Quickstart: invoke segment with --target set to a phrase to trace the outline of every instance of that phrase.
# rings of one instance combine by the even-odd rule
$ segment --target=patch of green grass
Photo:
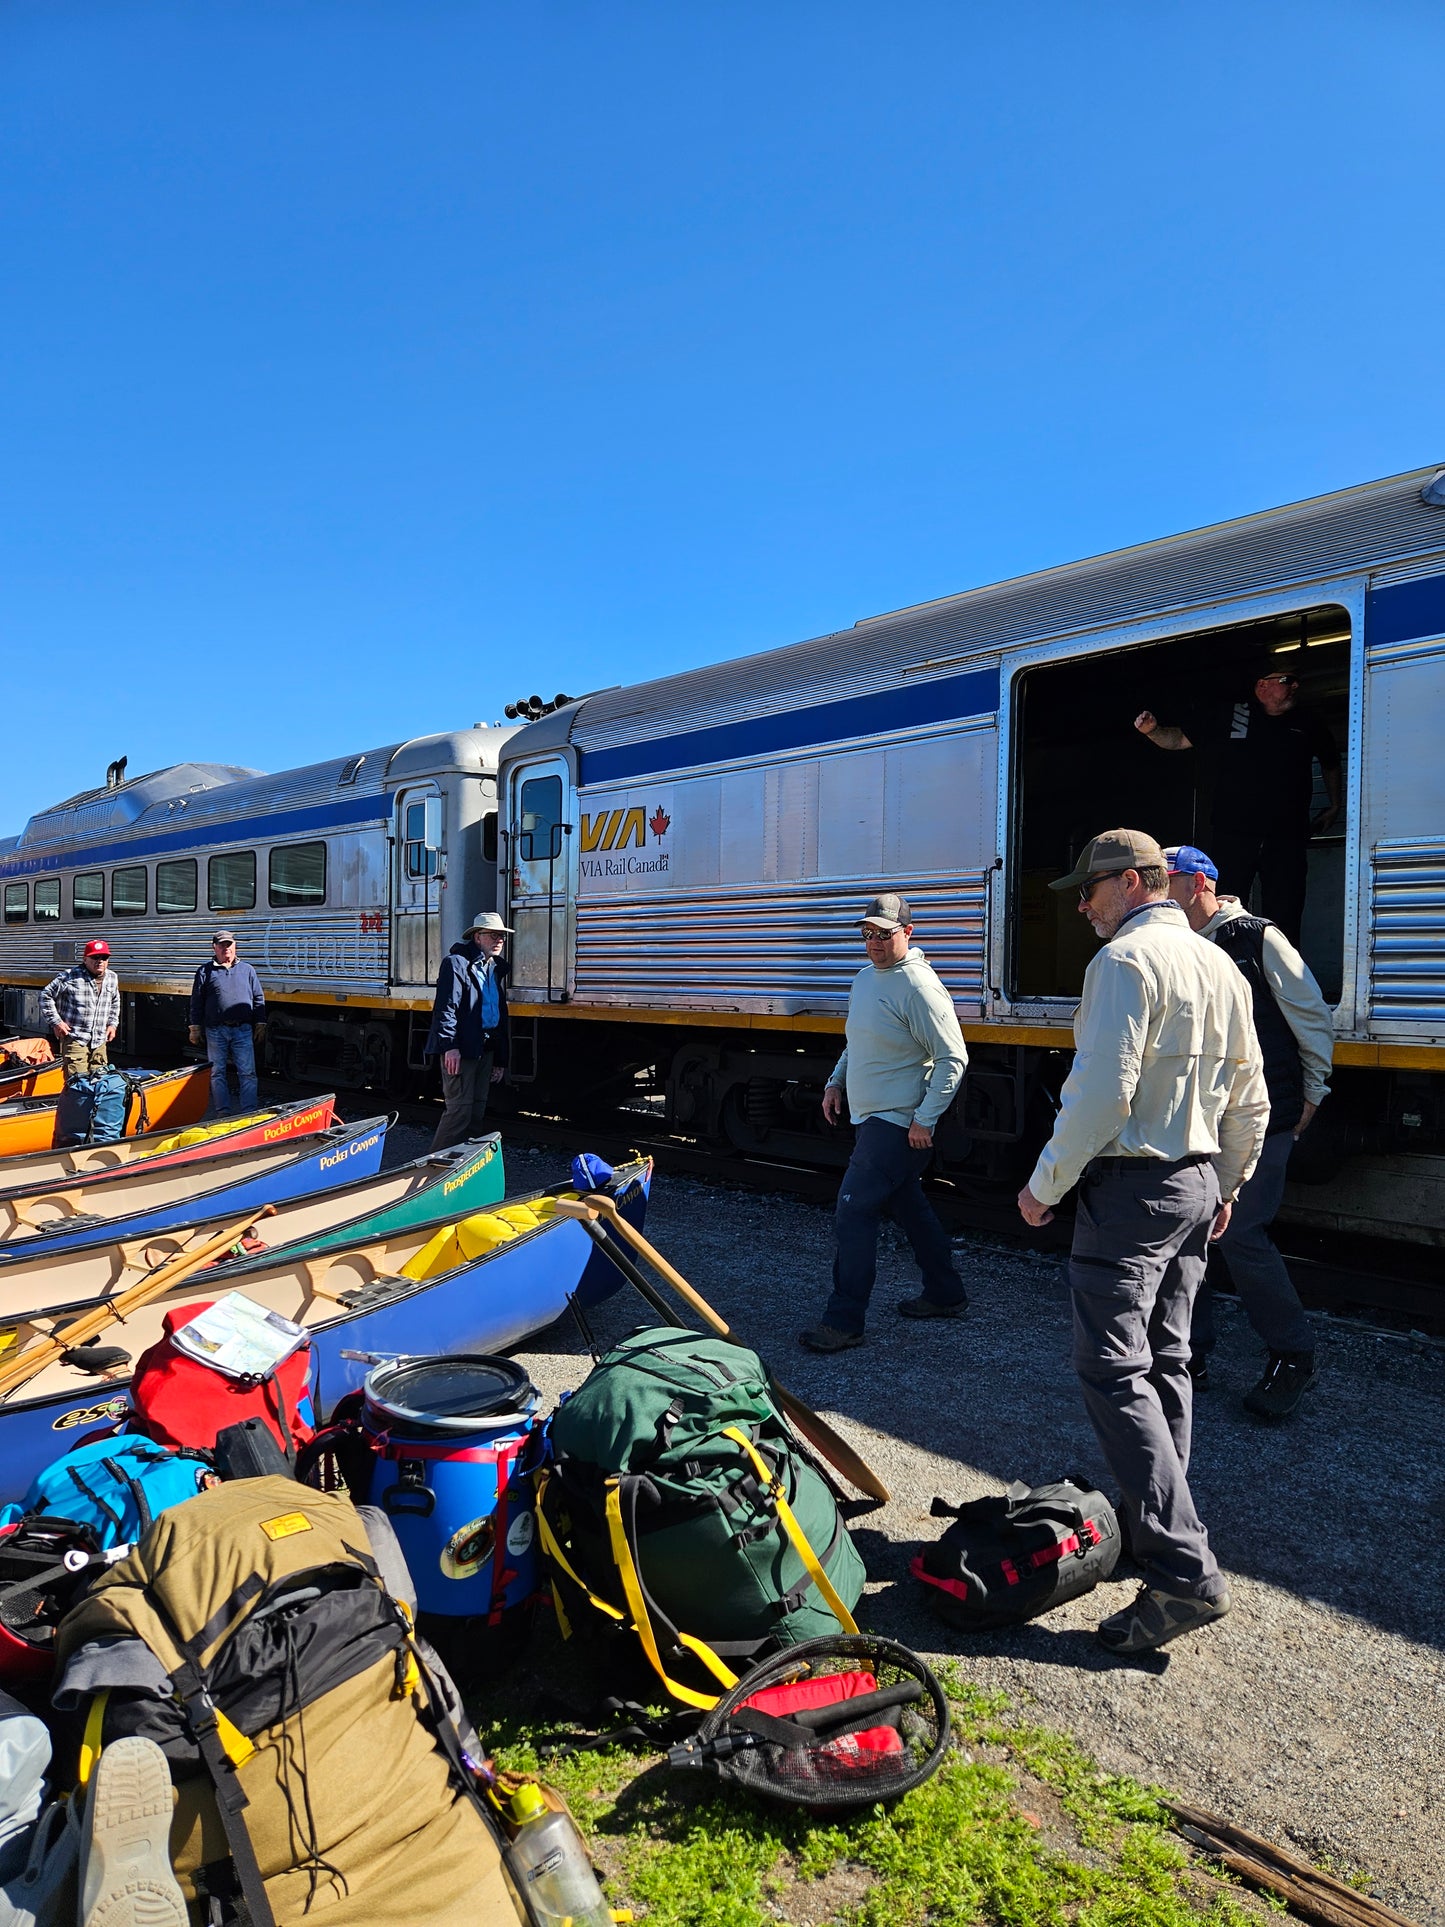
[[[606,1875],[609,1899],[658,1927],[776,1927],[779,1920],[835,1921],[842,1927],[1235,1927],[1258,1921],[1230,1892],[1199,1879],[1178,1836],[1170,1831],[1159,1791],[1103,1770],[1066,1735],[1014,1717],[1004,1696],[983,1694],[952,1667],[941,1669],[955,1721],[954,1750],[934,1778],[896,1803],[824,1822],[726,1790],[706,1776],[674,1774],[654,1758],[624,1750],[563,1756],[547,1764],[544,1776],[566,1796]],[[515,1716],[501,1731],[494,1719],[487,1736],[500,1765],[536,1771],[525,1719]],[[1044,1787],[1055,1797],[1061,1818],[1048,1826],[1030,1807]]]

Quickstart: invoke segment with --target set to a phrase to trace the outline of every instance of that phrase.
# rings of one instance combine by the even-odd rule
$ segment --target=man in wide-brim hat
[[[1088,967],[1074,1027],[1076,1050],[1053,1133],[1018,1201],[1026,1222],[1041,1226],[1076,1182],[1078,1191],[1070,1267],[1075,1366],[1094,1431],[1120,1490],[1123,1523],[1148,1580],[1131,1606],[1100,1623],[1097,1636],[1110,1651],[1147,1651],[1224,1615],[1231,1600],[1186,1480],[1191,1438],[1190,1322],[1211,1242],[1227,1229],[1232,1204],[1258,1159],[1270,1107],[1245,979],[1225,953],[1196,938],[1180,905],[1170,901],[1166,858],[1152,836],[1120,828],[1091,839],[1074,870],[1049,887],[1078,893],[1078,905],[1103,945]]]
[[[504,1080],[511,1050],[506,990],[508,966],[502,955],[506,936],[512,932],[496,911],[480,912],[442,962],[436,985],[431,1025],[424,1052],[429,1057],[439,1057],[446,1108],[433,1140],[433,1152],[458,1143],[481,1133],[491,1086]]]

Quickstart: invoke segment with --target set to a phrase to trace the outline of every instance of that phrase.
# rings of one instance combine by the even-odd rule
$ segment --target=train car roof
[[[585,753],[897,687],[903,673],[913,683],[989,665],[1003,648],[1293,585],[1306,584],[1445,551],[1445,470],[1434,466],[871,617],[815,639],[600,693],[521,730],[509,753],[528,753],[567,739]]]

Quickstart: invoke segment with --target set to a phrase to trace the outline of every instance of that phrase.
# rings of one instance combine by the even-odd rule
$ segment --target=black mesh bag
[[[761,1663],[719,1700],[692,1738],[668,1751],[672,1768],[710,1768],[719,1779],[771,1800],[816,1811],[838,1810],[897,1798],[933,1775],[947,1751],[950,1729],[948,1705],[937,1679],[918,1656],[895,1642],[865,1634],[840,1634],[807,1641]]]

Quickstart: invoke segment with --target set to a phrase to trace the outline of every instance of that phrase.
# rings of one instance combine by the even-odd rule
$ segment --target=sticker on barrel
[[[489,1515],[474,1520],[457,1529],[447,1541],[441,1552],[439,1563],[443,1575],[452,1580],[467,1580],[473,1578],[490,1558],[495,1541],[495,1519]]]

